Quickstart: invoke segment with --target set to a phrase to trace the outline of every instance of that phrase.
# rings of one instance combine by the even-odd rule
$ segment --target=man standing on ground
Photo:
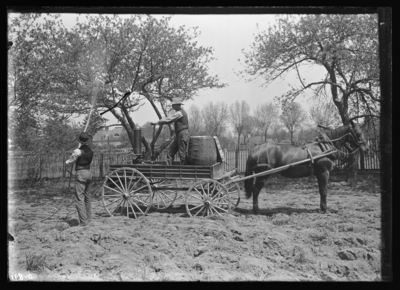
[[[176,111],[171,115],[155,122],[151,122],[151,125],[162,124],[169,124],[174,122],[175,132],[175,139],[171,145],[167,157],[167,163],[171,166],[175,155],[178,152],[181,164],[182,165],[186,164],[187,150],[189,139],[189,134],[188,127],[189,129],[188,117],[185,111],[181,107],[182,101],[176,98],[172,99],[172,108]]]
[[[79,218],[80,225],[84,226],[88,225],[91,221],[91,197],[88,190],[92,179],[92,175],[90,171],[90,165],[92,161],[93,157],[93,151],[88,145],[91,140],[91,136],[84,132],[79,135],[78,140],[81,144],[79,148],[74,150],[71,156],[66,162],[67,165],[76,163],[75,172],[76,172],[75,185],[75,203]]]

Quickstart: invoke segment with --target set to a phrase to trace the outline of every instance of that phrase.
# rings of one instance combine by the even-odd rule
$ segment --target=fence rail
[[[17,180],[55,178],[68,177],[69,175],[65,162],[70,156],[71,152],[65,152],[57,155],[49,156],[27,155],[23,156],[14,154],[9,156],[8,161],[9,165],[8,172],[8,180]],[[91,166],[91,171],[94,178],[103,178],[107,173],[110,164],[124,164],[124,160],[127,156],[128,152],[103,152],[97,151],[94,155]],[[242,146],[229,149],[224,149],[225,160],[224,169],[227,171],[237,168],[239,172],[244,173],[246,166],[246,162],[250,149]],[[356,167],[363,170],[380,170],[380,160],[379,147],[377,142],[370,142],[370,152],[367,154],[356,154]],[[343,151],[341,159],[334,162],[334,170],[345,170],[349,165],[347,158],[348,154]],[[165,160],[166,156],[166,152],[161,153],[159,160]],[[178,156],[176,155],[174,160],[179,161]]]

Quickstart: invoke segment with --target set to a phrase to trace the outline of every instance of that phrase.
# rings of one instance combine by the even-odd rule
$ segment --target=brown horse
[[[330,129],[326,134],[330,141],[319,141],[308,143],[301,145],[281,144],[277,144],[272,141],[269,141],[254,148],[249,154],[246,164],[246,169],[245,176],[249,176],[253,174],[279,167],[310,158],[321,154],[328,149],[340,149],[344,144],[347,149],[352,151],[358,148],[364,151],[368,150],[369,144],[357,124],[351,123],[334,129]],[[318,181],[320,200],[320,208],[323,213],[327,211],[327,188],[330,172],[333,167],[333,160],[336,156],[333,154],[332,156],[324,157],[313,160],[313,163],[308,162],[300,164],[279,172],[283,177],[296,178],[311,176],[312,170]],[[253,210],[256,215],[259,211],[258,202],[258,196],[269,175],[257,177],[253,186],[253,179],[249,179],[245,180],[245,184],[246,198],[250,198],[253,194]]]

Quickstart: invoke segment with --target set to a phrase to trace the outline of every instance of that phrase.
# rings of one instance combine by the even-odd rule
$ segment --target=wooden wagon
[[[122,164],[110,165],[109,170],[102,187],[102,200],[108,215],[123,215],[137,217],[145,215],[151,210],[162,210],[171,207],[176,200],[184,201],[188,216],[208,216],[226,214],[240,203],[240,188],[238,183],[230,183],[228,187],[226,184],[238,177],[236,169],[228,172],[224,171],[224,155],[217,137],[214,137],[217,153],[217,163],[210,165],[180,165],[179,161],[167,166],[167,161],[146,161],[141,164]]]

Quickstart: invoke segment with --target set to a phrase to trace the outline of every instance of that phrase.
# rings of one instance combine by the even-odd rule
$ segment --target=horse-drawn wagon
[[[218,157],[216,163],[205,165],[184,165],[176,164],[168,165],[162,161],[144,161],[139,164],[117,165],[111,165],[102,187],[102,199],[106,210],[111,216],[116,214],[136,217],[145,215],[153,208],[157,210],[165,209],[171,206],[178,197],[183,197],[187,214],[191,216],[212,216],[227,213],[238,205],[240,201],[240,189],[239,182],[245,181],[246,197],[253,195],[253,209],[257,214],[258,208],[258,196],[265,179],[270,175],[278,172],[287,177],[304,177],[314,173],[317,177],[321,199],[321,210],[326,211],[327,184],[329,177],[329,172],[332,168],[332,161],[326,157],[334,155],[342,145],[349,143],[363,150],[367,149],[367,143],[357,125],[351,124],[332,130],[327,140],[320,140],[299,146],[287,144],[265,144],[258,149],[258,153],[251,154],[248,159],[245,178],[235,175],[236,169],[228,172],[224,172],[224,157],[217,137],[214,137],[215,143],[215,149]]]
[[[108,173],[102,185],[102,200],[106,210],[111,215],[122,214],[128,216],[138,217],[147,214],[151,209],[160,210],[169,208],[177,199],[182,198],[185,204],[187,215],[192,216],[204,216],[219,215],[228,212],[240,203],[240,186],[236,183],[225,185],[235,178],[236,170],[225,172],[224,167],[224,161],[223,152],[218,149],[219,143],[217,137],[211,138],[215,143],[217,162],[213,164],[187,165],[180,165],[178,161],[169,166],[165,161],[144,161],[139,164],[118,164],[110,165]]]

